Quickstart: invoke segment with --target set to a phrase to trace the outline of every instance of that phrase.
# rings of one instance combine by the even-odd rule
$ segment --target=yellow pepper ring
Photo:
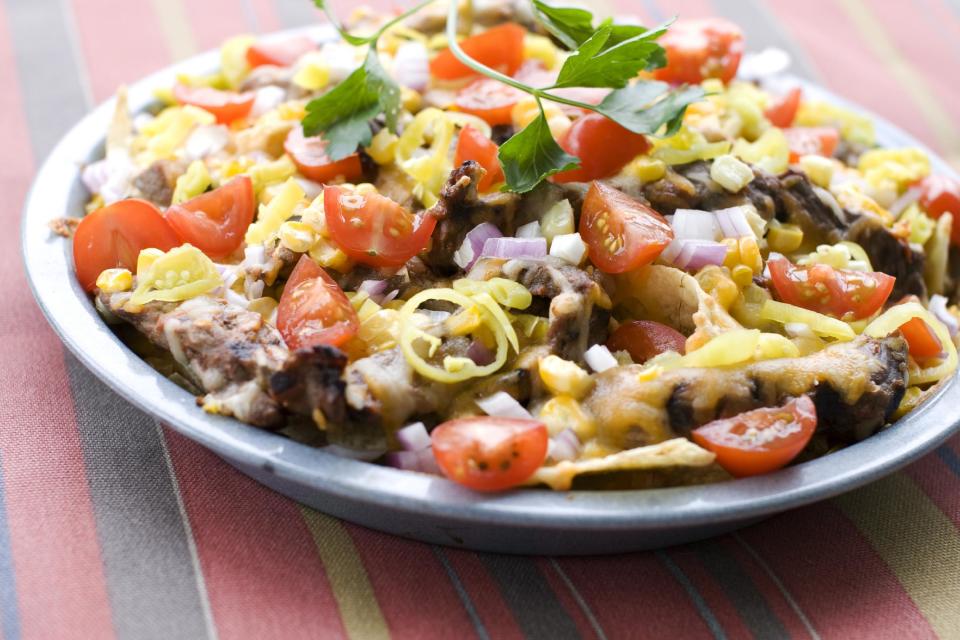
[[[895,332],[905,323],[914,318],[921,318],[934,331],[947,353],[947,358],[938,365],[925,368],[911,366],[909,372],[909,385],[918,385],[937,381],[949,375],[956,369],[958,361],[957,351],[946,327],[919,303],[911,302],[892,307],[871,322],[864,330],[863,334],[877,338],[885,337]]]
[[[429,379],[447,383],[457,383],[471,378],[489,375],[500,369],[506,361],[508,349],[508,340],[504,329],[489,310],[468,297],[449,288],[437,288],[421,291],[409,299],[400,310],[400,342],[401,350],[408,362],[417,373]],[[456,367],[450,367],[453,371],[429,364],[414,350],[413,343],[421,332],[412,321],[412,316],[419,306],[430,300],[437,300],[450,302],[464,308],[479,307],[496,340],[497,349],[493,363],[483,366],[478,366],[471,361],[472,366],[457,359]]]

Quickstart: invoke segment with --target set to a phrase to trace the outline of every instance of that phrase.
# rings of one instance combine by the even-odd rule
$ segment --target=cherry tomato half
[[[484,65],[507,75],[513,75],[520,67],[523,61],[523,49],[526,29],[514,23],[504,23],[461,41],[460,46],[470,57]],[[429,63],[432,76],[442,80],[455,80],[473,76],[477,73],[459,61],[449,49],[444,49]]]
[[[580,167],[553,175],[552,180],[557,183],[576,182],[584,182],[610,176],[617,173],[629,162],[650,148],[648,140],[642,135],[634,133],[600,114],[594,113],[576,119],[560,144],[563,149],[580,160]]]
[[[164,214],[164,218],[183,239],[198,248],[212,258],[221,258],[233,253],[242,243],[247,229],[253,220],[255,208],[254,192],[251,179],[244,175],[235,178],[218,188],[180,204],[170,206]]]
[[[661,215],[643,203],[610,186],[593,181],[584,200],[579,226],[579,233],[587,245],[590,259],[598,268],[607,273],[623,273],[648,264],[654,260],[673,239],[673,230]]]
[[[322,344],[340,346],[357,334],[359,323],[357,314],[341,289],[329,275],[307,255],[302,255],[286,283],[277,310],[277,327],[288,347],[293,350]]]
[[[240,93],[229,91],[224,91],[209,87],[193,87],[177,83],[173,89],[174,98],[180,103],[192,105],[203,109],[214,115],[218,123],[228,124],[249,114],[256,96],[251,92]]]
[[[325,217],[330,235],[342,251],[355,260],[368,265],[398,267],[425,248],[436,225],[436,218],[430,215],[423,214],[418,217],[405,210],[402,206],[382,195],[352,193],[338,187],[327,186],[324,191]]]
[[[289,66],[297,62],[303,54],[317,49],[316,43],[308,37],[302,36],[279,40],[258,42],[247,49],[246,60],[252,69],[262,65]]]
[[[738,26],[723,18],[708,18],[704,19],[677,20],[657,42],[665,49],[667,61],[666,66],[653,72],[654,78],[669,82],[698,84],[708,78],[716,78],[728,83],[736,74],[744,49],[744,40],[742,32]]]
[[[774,102],[765,110],[764,115],[774,126],[782,128],[790,127],[794,121],[799,107],[802,95],[802,89],[799,87],[795,87],[789,91]]]
[[[332,161],[326,153],[327,143],[319,136],[305,137],[301,126],[294,126],[290,131],[284,143],[284,149],[289,154],[300,173],[310,180],[320,183],[325,183],[341,180],[349,182],[354,182],[363,177],[363,168],[358,154],[353,154],[338,161]]]
[[[960,246],[960,183],[953,179],[942,175],[932,175],[921,180],[918,184],[920,190],[919,203],[925,212],[932,217],[938,218],[947,212],[952,213],[954,220],[951,233],[951,240],[954,245]]]
[[[940,356],[944,352],[943,347],[938,337],[930,327],[923,319],[916,317],[900,326],[900,330],[908,344],[910,355],[919,360]]]
[[[455,153],[455,165],[460,166],[464,161],[471,160],[475,161],[487,171],[478,186],[479,191],[484,192],[489,191],[492,186],[504,181],[504,174],[498,159],[498,146],[479,131],[468,125],[461,130]]]
[[[440,468],[449,479],[472,489],[480,491],[500,491],[519,485],[530,477],[543,463],[546,457],[548,445],[548,433],[544,423],[534,420],[482,416],[456,419],[440,424],[431,434],[432,450]]]
[[[771,472],[784,466],[799,454],[808,443],[815,429],[817,422],[816,408],[812,400],[806,395],[786,402],[782,407],[755,409],[730,418],[716,420],[694,430],[691,435],[696,443],[716,454],[718,464],[735,477],[745,477]]]
[[[778,299],[789,304],[846,320],[867,318],[883,306],[893,289],[896,278],[882,272],[867,272],[839,269],[824,264],[795,265],[784,258],[778,258],[767,262]]]
[[[181,245],[183,241],[164,219],[159,209],[148,201],[137,199],[125,199],[90,213],[81,220],[76,229],[73,239],[73,251],[76,274],[81,285],[87,292],[94,289],[96,280],[102,271],[112,268],[126,268],[134,272],[140,251],[147,248],[154,248],[166,251]]]
[[[606,345],[611,351],[627,351],[635,363],[641,364],[654,357],[667,351],[674,351],[682,355],[685,353],[686,338],[679,332],[668,326],[654,321],[642,320],[635,320],[621,324],[608,339]]]
[[[512,111],[515,105],[525,94],[516,89],[491,78],[482,78],[471,83],[458,92],[454,102],[456,110],[474,115],[484,120],[492,126],[512,123]]]
[[[786,137],[790,151],[789,161],[795,164],[803,155],[819,155],[831,158],[839,142],[839,132],[833,127],[790,127],[782,130]]]

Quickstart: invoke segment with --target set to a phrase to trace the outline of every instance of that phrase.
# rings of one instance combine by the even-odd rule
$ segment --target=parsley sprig
[[[528,192],[549,176],[578,166],[578,159],[564,151],[553,137],[547,122],[543,101],[559,103],[602,114],[630,131],[646,135],[672,135],[678,129],[687,106],[703,98],[704,92],[698,87],[671,88],[667,83],[637,79],[638,72],[659,68],[665,64],[665,52],[656,41],[668,28],[668,23],[653,29],[632,25],[616,25],[609,19],[595,27],[593,14],[583,9],[553,7],[538,0],[532,0],[537,18],[550,33],[572,53],[565,61],[554,84],[543,88],[532,87],[484,65],[464,52],[457,38],[458,2],[451,2],[446,27],[450,50],[462,63],[482,75],[496,80],[534,97],[539,110],[537,118],[499,147],[499,160],[504,170],[507,190],[521,193]],[[390,27],[421,9],[433,0],[427,0],[386,24],[370,37],[359,37],[343,32],[326,0],[315,0],[316,5],[324,10],[346,41],[358,46],[370,45],[365,63],[337,87],[309,103],[303,124],[305,135],[323,134],[328,141],[328,155],[337,160],[370,143],[371,135],[369,120],[382,112],[390,130],[395,132],[397,115],[400,109],[399,87],[383,70],[376,53],[376,40]],[[554,92],[567,87],[599,87],[613,89],[598,105],[581,102]]]

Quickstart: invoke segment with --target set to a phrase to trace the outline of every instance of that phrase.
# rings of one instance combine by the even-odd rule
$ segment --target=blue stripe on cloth
[[[960,476],[960,457],[951,449],[949,445],[943,445],[936,450],[937,455],[948,467],[955,475]]]
[[[662,550],[655,550],[655,555],[662,563],[685,591],[716,640],[727,640],[726,633],[710,607],[689,578],[678,565]]]
[[[4,478],[2,472],[2,465],[0,465],[0,627],[3,633],[4,640],[17,640],[20,636],[20,627],[15,575],[13,567],[10,539],[6,508]]]

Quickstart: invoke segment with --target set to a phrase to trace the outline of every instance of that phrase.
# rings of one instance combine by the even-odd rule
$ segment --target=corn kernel
[[[422,106],[422,97],[419,92],[406,86],[401,86],[401,104],[404,109],[412,113],[418,112]]]
[[[321,52],[316,51],[308,53],[303,56],[298,64],[299,69],[295,74],[292,80],[293,84],[307,91],[317,91],[327,86],[330,80],[330,67]]]
[[[833,177],[835,167],[833,160],[819,155],[802,155],[799,160],[800,167],[807,175],[814,184],[824,188],[829,188]]]
[[[541,114],[535,98],[525,98],[517,102],[512,109],[511,116],[515,128],[519,130],[525,127],[535,120]],[[562,139],[572,124],[570,118],[563,113],[559,106],[553,103],[546,103],[544,107],[544,114],[551,132],[556,139]]]
[[[322,267],[344,272],[348,270],[352,263],[347,255],[328,241],[324,239],[320,239],[309,249],[309,255]]]
[[[724,238],[721,242],[727,246],[727,253],[723,265],[724,266],[731,270],[737,265],[741,264],[740,251],[739,245],[736,238]]]
[[[302,120],[306,113],[304,101],[289,101],[279,105],[276,110],[276,115],[283,120]]]
[[[741,264],[745,265],[751,269],[755,275],[762,272],[763,268],[762,258],[756,238],[752,237],[743,237],[738,239],[738,244]]]
[[[548,389],[556,395],[567,395],[579,400],[589,392],[593,384],[593,380],[587,372],[576,364],[551,354],[539,361],[539,371],[541,379]]]
[[[538,412],[539,419],[544,422],[551,436],[555,436],[567,429],[572,429],[583,443],[594,437],[596,432],[596,426],[593,419],[574,398],[562,395],[549,399]]]
[[[742,289],[748,286],[753,281],[753,270],[748,266],[740,264],[735,266],[731,271],[731,277],[736,286]],[[735,299],[731,304],[731,306],[737,300]],[[725,308],[729,309],[731,307],[727,306]]]
[[[111,268],[101,272],[96,281],[96,287],[105,293],[113,293],[127,291],[132,287],[133,279],[131,272],[127,269],[115,268]]]
[[[293,252],[298,253],[306,253],[315,243],[317,238],[311,226],[300,222],[288,221],[281,224],[279,231],[279,237],[281,245]]]
[[[739,289],[735,281],[731,279],[729,273],[725,268],[713,265],[709,265],[698,272],[695,277],[703,290],[715,298],[724,309],[729,309],[739,296]]]
[[[801,228],[797,225],[777,223],[772,223],[767,237],[766,237],[770,250],[784,254],[792,253],[798,249],[802,243],[803,239],[803,233]]]
[[[541,218],[541,233],[547,240],[548,244],[552,243],[553,238],[559,235],[571,234],[575,232],[574,224],[575,222],[573,209],[569,200],[563,200],[553,205]]]
[[[634,176],[643,183],[653,182],[663,178],[666,172],[666,165],[663,161],[652,158],[648,156],[640,156],[628,164],[624,171]]]
[[[548,70],[553,69],[559,60],[559,52],[557,48],[550,39],[544,36],[529,33],[524,36],[523,59],[526,60],[535,59],[541,61]]]
[[[740,160],[728,154],[717,157],[711,166],[710,171],[711,178],[732,194],[741,190],[754,179],[754,174],[751,168]]]

